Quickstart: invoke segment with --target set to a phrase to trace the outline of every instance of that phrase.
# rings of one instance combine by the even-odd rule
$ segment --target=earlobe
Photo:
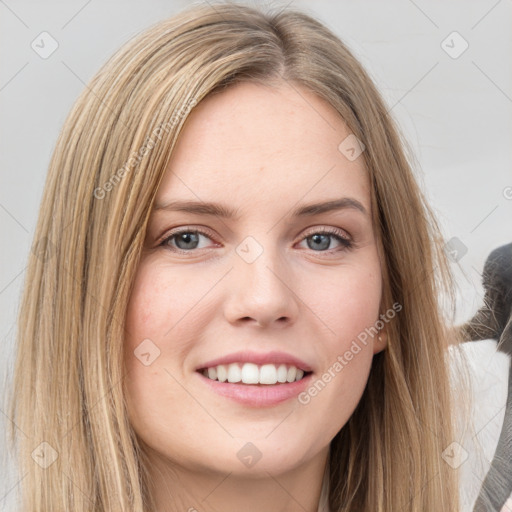
[[[376,338],[374,338],[373,350],[373,354],[379,353],[387,347],[387,334],[385,330],[384,329],[379,332],[379,333]]]

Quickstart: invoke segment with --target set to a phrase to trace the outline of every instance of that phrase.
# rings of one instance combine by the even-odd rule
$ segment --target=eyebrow
[[[155,205],[154,211],[158,211],[162,210],[169,211],[177,211],[195,214],[214,216],[235,220],[239,218],[239,211],[218,203],[188,200],[184,201],[175,200]],[[333,211],[351,209],[359,211],[365,215],[369,215],[366,209],[358,199],[347,197],[316,203],[302,205],[292,211],[290,216],[301,217],[307,217]]]

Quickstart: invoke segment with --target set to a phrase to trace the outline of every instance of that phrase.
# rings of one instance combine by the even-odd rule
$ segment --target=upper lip
[[[227,364],[239,362],[246,363],[253,363],[258,365],[269,364],[283,364],[292,365],[307,372],[312,372],[312,367],[300,359],[290,354],[280,351],[273,351],[261,353],[250,351],[240,351],[205,362],[198,366],[196,370],[213,367],[223,364]]]

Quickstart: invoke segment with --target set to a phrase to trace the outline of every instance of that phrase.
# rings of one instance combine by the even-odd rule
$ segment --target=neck
[[[150,492],[158,512],[240,512],[261,512],[261,510],[275,510],[281,512],[318,512],[323,480],[329,451],[328,446],[312,459],[284,472],[274,474],[268,471],[237,473],[233,471],[222,473],[207,469],[187,468],[171,462],[154,453],[149,454],[151,483]]]

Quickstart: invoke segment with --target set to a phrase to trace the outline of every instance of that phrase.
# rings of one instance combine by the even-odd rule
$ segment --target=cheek
[[[167,270],[150,261],[141,261],[127,308],[124,347],[124,360],[126,376],[124,383],[124,392],[130,421],[138,433],[145,439],[150,439],[154,436],[155,428],[165,430],[166,426],[162,412],[162,404],[175,404],[183,412],[187,411],[188,404],[177,381],[183,381],[183,367],[174,363],[182,360],[187,348],[192,342],[197,324],[192,328],[188,327],[187,316],[197,302],[197,295],[202,290],[194,290],[194,284],[177,273],[170,279]],[[171,338],[180,340],[180,343],[168,343]]]
[[[329,329],[332,336],[329,337],[331,347],[341,349],[360,334],[375,324],[378,319],[382,290],[380,270],[374,265],[359,265],[343,269],[335,279],[326,279],[320,287],[320,281],[308,295],[314,305],[313,310],[318,311],[322,321]]]
[[[161,388],[163,382],[167,387],[163,393],[168,393],[170,388],[178,387],[166,370],[180,380],[184,378],[187,370],[185,366],[191,349],[197,344],[218,310],[211,302],[209,293],[219,278],[214,272],[200,278],[185,269],[178,271],[149,257],[140,263],[126,312],[124,351],[125,368],[128,373],[132,392],[147,392],[153,400],[157,395],[155,392],[157,387]],[[151,362],[146,367],[142,362]]]
[[[173,276],[172,280],[165,274],[165,270],[149,261],[142,261],[139,267],[126,312],[126,324],[124,346],[124,355],[126,368],[130,373],[131,380],[141,384],[145,382],[148,386],[153,384],[159,371],[163,366],[163,359],[175,354],[167,354],[168,346],[164,352],[165,340],[174,335],[186,324],[179,321],[191,307],[193,300],[191,286],[185,287],[181,284],[179,276]],[[175,350],[179,350],[179,346],[174,345]]]
[[[373,357],[373,329],[378,319],[381,296],[381,275],[378,260],[372,258],[363,265],[345,267],[335,280],[317,281],[317,285],[323,284],[322,289],[318,286],[308,295],[314,304],[313,311],[317,312],[324,325],[328,327],[328,335],[324,337],[321,351],[322,369],[305,392],[299,397],[299,401],[315,416],[324,417],[328,409],[330,421],[323,425],[333,435],[347,422],[360,400],[368,379]]]
[[[187,324],[187,315],[192,311],[201,295],[205,293],[204,286],[200,280],[191,280],[187,274],[175,272],[170,277],[168,269],[149,260],[140,264],[127,310],[126,320],[127,340],[126,347],[134,349],[142,340],[149,338],[157,344],[162,346],[169,337],[175,337],[177,332],[182,331]]]

